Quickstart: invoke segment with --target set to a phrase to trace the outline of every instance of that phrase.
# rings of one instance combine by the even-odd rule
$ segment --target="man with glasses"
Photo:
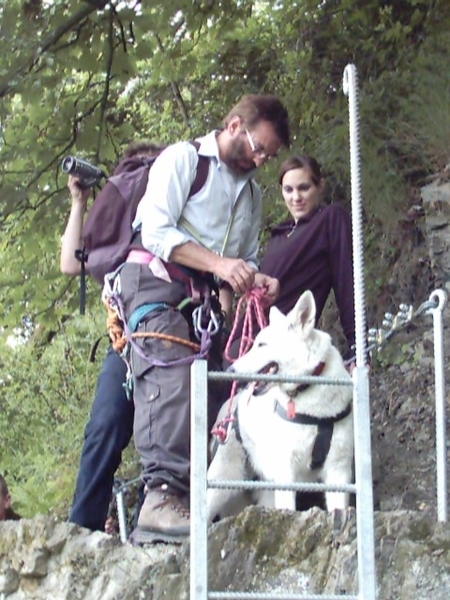
[[[264,288],[268,304],[275,301],[279,287],[278,281],[258,272],[258,239],[262,208],[261,190],[252,178],[256,170],[277,153],[281,146],[289,147],[290,137],[287,111],[278,98],[272,95],[247,95],[225,117],[222,129],[214,131],[196,141],[198,147],[188,142],[178,142],[162,152],[150,171],[147,189],[138,207],[134,225],[142,250],[131,253],[120,273],[118,282],[127,321],[131,320],[138,335],[139,349],[131,348],[135,409],[134,434],[136,447],[140,455],[146,496],[133,537],[136,542],[181,541],[189,535],[190,443],[189,435],[190,389],[190,358],[195,352],[185,343],[196,341],[191,321],[192,307],[185,308],[188,291],[174,267],[191,278],[202,291],[201,303],[210,293],[214,297],[216,284],[222,288],[221,299],[225,299],[222,309],[230,310],[232,292],[243,294],[255,286]],[[221,370],[220,335],[215,335],[209,354],[209,369]],[[191,194],[200,159],[209,162],[206,180],[200,190]],[[217,389],[209,396],[208,419],[212,426],[223,399]],[[164,368],[143,357],[143,353],[172,365]],[[146,310],[146,316],[135,325],[135,315]]]

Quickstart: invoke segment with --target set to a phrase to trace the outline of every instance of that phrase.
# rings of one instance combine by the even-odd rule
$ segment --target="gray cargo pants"
[[[153,366],[132,350],[131,357],[133,376],[135,413],[134,420],[134,440],[142,465],[142,478],[148,487],[155,487],[165,483],[182,495],[188,493],[190,486],[190,364],[165,367]],[[126,262],[120,273],[122,296],[127,321],[135,309],[144,304],[163,302],[171,306],[167,309],[159,308],[152,311],[138,327],[137,332],[158,332],[199,343],[193,336],[193,329],[188,317],[175,308],[188,295],[184,283],[174,280],[170,283],[153,275],[147,265]],[[193,355],[194,351],[187,346],[168,340],[149,337],[136,340],[146,353],[166,362]],[[209,382],[208,421],[211,429],[224,398],[222,396],[223,383],[219,382]],[[222,370],[220,333],[213,338],[213,347],[209,354],[208,365],[209,370]]]

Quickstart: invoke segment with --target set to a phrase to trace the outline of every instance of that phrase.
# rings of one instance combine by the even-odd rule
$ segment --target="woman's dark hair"
[[[319,185],[322,178],[320,165],[315,158],[307,155],[294,155],[283,162],[279,170],[278,182],[281,186],[284,175],[289,171],[294,169],[307,168],[310,170],[313,183],[317,186]]]
[[[134,141],[129,144],[125,149],[123,153],[123,158],[128,158],[140,155],[158,156],[166,147],[165,145],[151,141],[145,140],[140,141]]]

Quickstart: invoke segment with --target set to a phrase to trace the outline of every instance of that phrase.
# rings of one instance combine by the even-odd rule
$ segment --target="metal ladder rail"
[[[359,391],[354,371],[353,382],[322,377],[295,377],[289,378],[276,375],[233,374],[214,372],[208,373],[206,361],[200,360],[194,362],[191,368],[191,396],[194,408],[191,412],[191,451],[192,479],[196,484],[191,486],[191,557],[190,598],[197,600],[254,599],[301,600],[322,600],[352,599],[375,600],[374,573],[373,514],[371,460],[360,454],[367,451],[367,445],[370,453],[370,422],[365,423],[358,434],[359,425],[357,419],[366,418],[368,412],[355,407],[355,475],[356,485],[336,488],[322,484],[290,484],[285,486],[269,483],[240,481],[216,482],[207,482],[207,384],[208,376],[212,379],[238,379],[246,381],[259,380],[330,383],[354,386],[354,404],[361,401],[355,397]],[[206,495],[208,486],[277,489],[321,490],[348,491],[356,494],[359,595],[308,595],[250,593],[238,592],[208,592],[207,544],[207,524]],[[365,481],[358,481],[360,476],[366,477]],[[370,506],[365,505],[370,497]],[[361,379],[367,378],[367,371]],[[369,432],[368,441],[366,435],[367,428]],[[368,468],[371,473],[367,480]]]
[[[351,189],[352,250],[353,260],[355,333],[356,366],[352,375],[354,385],[353,392],[353,402],[355,433],[355,479],[357,486],[356,504],[358,559],[359,596],[365,600],[376,600],[375,553],[373,502],[369,386],[367,359],[366,314],[364,275],[364,257],[363,234],[361,164],[359,114],[359,93],[356,66],[348,63],[343,72],[343,93],[348,96],[350,169]]]
[[[444,339],[443,332],[444,328],[443,319],[443,312],[447,302],[447,294],[443,289],[439,289],[432,292],[429,299],[437,303],[435,307],[429,311],[433,317],[434,342],[435,382],[436,440],[436,461],[437,509],[437,517],[439,522],[447,522],[448,518],[448,497],[447,474],[447,446],[446,423],[446,407],[444,353]]]

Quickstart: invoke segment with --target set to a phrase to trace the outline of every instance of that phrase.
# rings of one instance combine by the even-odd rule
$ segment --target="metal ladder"
[[[226,379],[237,378],[245,380],[273,379],[277,376],[233,375],[214,372],[207,373],[207,361],[199,360],[192,365],[191,374],[191,394],[193,410],[191,412],[191,479],[196,484],[191,486],[191,517],[190,596],[191,600],[225,599],[280,600],[319,600],[355,599],[376,600],[373,519],[373,508],[368,390],[368,367],[358,367],[353,371],[353,382],[322,377],[302,377],[282,378],[283,381],[326,383],[353,385],[353,400],[355,424],[355,477],[356,485],[333,487],[322,484],[295,484],[283,486],[268,483],[243,481],[207,481],[207,385],[208,377],[212,379]],[[356,493],[356,510],[358,553],[358,575],[360,595],[305,595],[266,593],[208,592],[207,569],[207,533],[208,527],[207,520],[206,497],[208,487],[227,487],[304,490],[324,491],[329,490]]]

